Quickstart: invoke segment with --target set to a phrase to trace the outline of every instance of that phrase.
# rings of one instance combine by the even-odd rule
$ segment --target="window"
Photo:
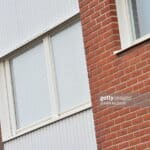
[[[150,37],[150,18],[149,20],[150,8],[149,10],[150,1],[148,0],[127,0],[119,1],[121,0],[116,0],[117,10],[119,25],[120,33],[122,48],[131,47],[129,46],[133,45]]]
[[[148,0],[132,0],[131,2],[130,0],[131,10],[131,15],[134,23],[133,24],[134,31],[135,33],[135,37],[136,39],[141,37],[149,33],[150,33],[150,21],[149,17],[150,11],[149,7],[150,5],[150,1]]]
[[[58,27],[57,27],[45,35],[31,42],[19,50],[13,53],[6,57],[4,61],[3,69],[0,68],[6,76],[6,82],[3,83],[8,96],[7,97],[9,109],[10,115],[11,128],[13,129],[13,136],[18,135],[21,131],[24,132],[31,127],[35,127],[36,129],[37,124],[42,125],[43,122],[49,123],[58,120],[64,116],[69,115],[90,107],[90,96],[89,87],[86,64],[85,54],[82,35],[81,24],[77,15],[75,17]]]

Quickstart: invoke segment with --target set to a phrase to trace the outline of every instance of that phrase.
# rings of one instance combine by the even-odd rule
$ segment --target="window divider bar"
[[[53,118],[57,118],[59,116],[60,108],[59,101],[58,90],[57,85],[56,74],[53,55],[52,45],[50,36],[46,36],[43,40],[44,46],[45,56],[47,71],[48,82],[50,94],[52,94],[51,97],[52,97],[51,102],[52,116]]]
[[[16,134],[17,126],[16,122],[17,124],[15,109],[14,95],[13,93],[12,82],[11,73],[10,64],[9,60],[6,60],[4,64],[5,66],[6,81],[7,95],[8,99],[9,115],[11,126],[11,134],[14,135]]]

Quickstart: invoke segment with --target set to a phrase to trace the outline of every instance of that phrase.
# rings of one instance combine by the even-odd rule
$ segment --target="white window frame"
[[[116,0],[117,15],[118,19],[119,27],[120,36],[121,44],[121,50],[114,51],[114,54],[117,54],[127,50],[128,49],[136,45],[138,45],[138,44],[147,40],[150,39],[150,33],[137,39],[135,39],[135,33],[133,27],[133,23],[131,17],[132,17],[130,11],[131,11],[129,7],[129,0]]]
[[[7,142],[8,141],[24,134],[32,131],[64,118],[84,110],[91,108],[91,99],[87,100],[87,102],[80,105],[75,106],[64,112],[60,112],[58,96],[58,92],[57,85],[55,68],[54,63],[53,53],[51,41],[51,35],[56,32],[60,32],[63,28],[64,29],[70,25],[79,21],[79,14],[78,14],[68,20],[52,30],[45,34],[35,40],[34,40],[27,44],[27,45],[33,42],[37,42],[35,41],[41,39],[43,40],[44,50],[46,62],[48,80],[49,88],[52,92],[52,99],[51,103],[52,107],[51,106],[52,111],[52,115],[51,116],[47,118],[43,118],[43,119],[33,123],[28,126],[18,129],[17,130],[16,123],[16,118],[14,101],[12,82],[11,75],[10,62],[9,60],[16,55],[21,52],[19,49],[8,56],[5,57],[0,63],[0,68],[1,74],[2,72],[5,77],[5,79],[0,78],[0,82],[2,83],[2,87],[0,87],[0,91],[1,90],[5,91],[5,93],[3,91],[0,95],[0,98],[3,98],[6,93],[8,95],[4,98],[7,104],[4,106],[2,106],[7,114],[7,118],[4,119],[8,120],[4,123],[4,127],[6,123],[6,128],[3,130],[8,130],[9,128],[9,132],[4,135],[3,138],[3,142]],[[1,116],[3,117],[1,113]]]

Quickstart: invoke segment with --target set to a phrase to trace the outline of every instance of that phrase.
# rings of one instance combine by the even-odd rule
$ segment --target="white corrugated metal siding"
[[[4,146],[5,150],[95,150],[97,149],[95,135],[93,119],[92,112],[91,110],[86,110],[70,117],[59,121],[48,126],[37,130],[31,133],[29,133],[21,137],[15,139],[11,141],[5,143]]]
[[[63,21],[79,12],[78,1],[79,0],[0,0],[0,56],[2,56],[29,40],[30,40],[43,32],[52,28]]]

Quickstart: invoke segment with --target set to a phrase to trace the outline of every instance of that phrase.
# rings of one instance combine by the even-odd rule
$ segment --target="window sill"
[[[127,47],[120,50],[114,51],[113,54],[116,55],[117,55],[130,49],[131,48],[136,46],[150,39],[150,34],[148,34],[138,39],[133,42],[128,46]]]
[[[8,142],[17,138],[24,135],[44,127],[56,122],[68,117],[69,117],[76,114],[88,109],[90,109],[92,107],[90,102],[86,103],[82,105],[75,107],[74,108],[70,110],[60,114],[60,115],[55,116],[45,119],[33,124],[33,125],[28,126],[28,127],[17,130],[15,135],[3,140],[4,143]]]

